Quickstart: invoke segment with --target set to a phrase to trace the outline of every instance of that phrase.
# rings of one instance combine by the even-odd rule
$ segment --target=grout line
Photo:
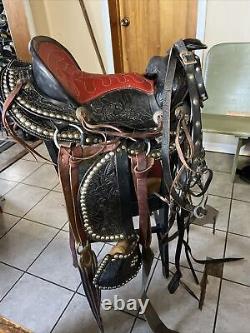
[[[67,222],[67,221],[64,223],[62,227],[58,227],[54,226],[41,222],[37,221],[27,218],[25,216],[20,219],[24,219],[30,222],[31,222],[44,226],[49,227],[56,230],[65,231],[63,232],[68,232],[68,231],[63,229]]]
[[[23,219],[20,217],[16,217],[18,218],[16,222],[4,233],[2,233],[4,234],[0,236],[0,240],[6,235],[7,235],[9,231],[13,229],[17,224],[17,223],[21,221]],[[9,214],[12,216],[14,215]],[[7,214],[9,213],[4,213]]]
[[[52,333],[55,328],[65,312],[66,312],[66,310],[73,299],[76,293],[75,291],[72,296],[70,298],[63,310],[55,322],[51,330],[50,329],[50,333]]]
[[[228,220],[226,234],[224,248],[223,254],[223,258],[225,258],[227,246],[228,237],[230,220],[232,209],[233,196],[234,188],[234,183],[233,183],[231,191],[231,198],[229,208]],[[216,333],[216,327],[217,323],[218,315],[220,300],[222,285],[223,279],[221,276],[219,286],[217,302],[215,316],[214,318],[213,333]]]
[[[226,278],[223,278],[223,280],[224,280],[231,283],[245,287],[250,288],[250,284],[245,284],[241,282],[234,281],[230,279]]]
[[[0,300],[0,304],[2,301],[10,292],[20,280],[26,273],[32,275],[32,274],[27,271],[30,269],[30,268],[34,263],[42,254],[43,253],[62,230],[63,227],[56,232],[56,233],[46,245],[36,257],[27,268],[26,270],[22,270],[10,265],[7,266],[9,266],[17,269],[23,272],[23,273],[12,286]],[[48,282],[55,284],[51,281],[49,281],[37,276],[39,278]],[[61,285],[60,287],[62,287]]]
[[[230,200],[232,199],[234,201],[246,203],[250,204],[250,201],[239,199],[233,197],[233,193],[231,197],[227,197],[216,194],[209,193],[208,195],[214,197],[216,197]],[[250,189],[250,186],[249,187]]]
[[[130,333],[134,332],[133,331],[138,318],[137,316],[134,320],[134,321],[129,332]]]

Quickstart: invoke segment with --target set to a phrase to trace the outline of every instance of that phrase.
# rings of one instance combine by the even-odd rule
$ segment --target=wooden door
[[[181,38],[194,37],[196,34],[197,0],[109,0],[109,4],[115,68],[115,72],[136,72],[143,73],[150,57],[157,55],[164,55],[173,42]]]

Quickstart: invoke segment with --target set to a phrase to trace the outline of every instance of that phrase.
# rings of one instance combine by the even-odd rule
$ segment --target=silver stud
[[[191,81],[192,80],[194,79],[194,75],[193,74],[189,74],[188,77]]]
[[[201,124],[200,121],[196,121],[195,126],[199,128]]]
[[[88,136],[88,138],[86,138],[86,142],[89,143],[91,142],[91,140]]]
[[[196,67],[196,72],[199,72],[200,71],[200,67]]]
[[[49,115],[47,111],[44,111],[43,114],[44,116],[48,116]]]
[[[198,101],[195,97],[193,100],[193,104],[196,105],[198,105]]]

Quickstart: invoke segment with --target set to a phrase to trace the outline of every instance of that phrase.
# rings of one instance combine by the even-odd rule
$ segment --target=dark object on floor
[[[192,217],[203,218],[206,213],[206,193],[212,178],[212,171],[207,167],[202,142],[202,132],[200,108],[207,97],[202,77],[200,61],[193,51],[205,47],[199,40],[180,40],[174,44],[166,57],[152,57],[144,76],[135,73],[106,75],[82,72],[72,55],[60,44],[51,38],[40,36],[31,40],[32,65],[13,60],[2,72],[1,93],[4,101],[3,110],[3,124],[20,143],[24,144],[8,124],[7,112],[23,130],[47,142],[51,156],[58,169],[70,222],[70,244],[74,266],[79,269],[85,293],[100,330],[104,331],[100,313],[101,289],[113,289],[123,286],[136,275],[142,266],[142,299],[147,300],[147,288],[154,256],[150,246],[152,233],[157,232],[164,276],[169,276],[168,244],[177,237],[175,260],[176,270],[167,288],[172,295],[179,287],[182,275],[180,263],[183,248],[195,280],[199,284],[191,259],[201,264],[217,264],[235,259],[219,259],[197,260],[192,255],[191,249],[183,234],[188,233]],[[166,328],[150,302],[144,314],[152,331],[165,333],[176,332]],[[98,266],[96,255],[90,245],[95,242],[116,242]],[[133,216],[139,216],[139,229],[134,229]],[[155,216],[156,226],[151,227],[150,214]],[[175,223],[178,230],[169,236],[170,230]],[[200,203],[194,206],[193,200],[199,195]],[[212,212],[209,216],[214,220],[216,214]]]
[[[246,166],[241,169],[237,169],[236,173],[239,175],[240,179],[241,179],[246,182],[249,183],[250,183],[250,165],[248,166]]]
[[[3,139],[0,139],[0,153],[4,152],[5,151],[11,147],[15,144],[17,144],[12,140],[14,139],[10,140],[6,138]]]

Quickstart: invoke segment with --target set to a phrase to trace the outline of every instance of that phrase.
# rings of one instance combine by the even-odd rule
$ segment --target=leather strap
[[[134,175],[134,183],[137,197],[139,213],[139,228],[140,242],[144,248],[149,248],[151,241],[151,233],[150,214],[148,204],[148,195],[147,178],[148,174],[154,163],[154,159],[146,156],[144,152],[143,153],[139,153],[136,157],[132,158],[132,171]]]
[[[82,147],[71,145],[71,147],[66,147],[60,146],[58,158],[58,171],[65,199],[70,225],[70,229],[74,236],[75,241],[77,244],[77,251],[80,256],[78,265],[84,289],[91,309],[101,332],[103,332],[103,326],[100,311],[100,307],[101,297],[99,289],[96,288],[93,283],[93,279],[95,275],[97,267],[97,261],[95,255],[87,241],[87,236],[82,226],[77,205],[77,197],[79,185],[79,158],[84,157]],[[73,246],[72,241],[71,242],[71,246]]]

